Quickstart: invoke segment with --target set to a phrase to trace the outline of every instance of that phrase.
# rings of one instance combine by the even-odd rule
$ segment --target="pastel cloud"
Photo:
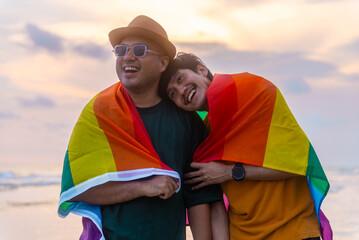
[[[359,74],[347,74],[346,79],[350,81],[359,81]]]
[[[355,39],[349,43],[344,45],[340,47],[340,49],[345,51],[351,55],[357,57],[357,60],[359,60],[359,38]]]
[[[20,117],[16,114],[10,111],[5,111],[7,112],[0,111],[0,119],[10,119],[17,118]]]
[[[301,94],[310,91],[310,86],[306,83],[304,79],[300,78],[294,78],[292,79],[288,79],[284,84],[286,90],[291,93]]]
[[[40,47],[52,52],[59,52],[63,51],[64,47],[63,46],[63,38],[57,35],[47,31],[41,29],[37,26],[33,24],[27,24],[25,28],[27,35],[33,43],[35,46]]]
[[[108,48],[108,47],[103,46],[92,42],[88,42],[80,44],[79,44],[73,47],[73,51],[84,56],[85,56],[97,59],[97,58],[102,59],[106,59],[110,57],[110,52]]]
[[[58,53],[67,51],[71,51],[82,56],[91,58],[96,59],[107,59],[111,56],[107,46],[101,45],[96,43],[89,40],[84,41],[69,39],[66,38],[48,31],[34,24],[27,24],[25,27],[25,33],[32,43],[36,47],[45,49],[51,53],[56,52]],[[32,46],[27,46],[31,50]]]
[[[54,101],[47,97],[41,96],[37,96],[33,98],[25,98],[19,97],[17,98],[17,102],[23,107],[53,107],[57,104]]]
[[[224,1],[227,6],[238,6],[253,5],[257,5],[262,3],[265,2],[269,3],[271,1],[265,0],[224,0],[222,3],[221,1],[222,5]]]
[[[249,72],[261,75],[270,76],[273,81],[282,81],[291,93],[304,93],[310,90],[310,86],[306,82],[305,78],[311,78],[327,76],[334,73],[339,74],[337,67],[333,64],[324,61],[312,60],[303,53],[289,52],[284,53],[257,51],[244,51],[232,49],[218,42],[204,43],[196,43],[180,42],[175,43],[187,52],[192,52],[199,56],[209,68],[216,66],[215,69],[210,69],[214,72],[234,73],[235,72]]]

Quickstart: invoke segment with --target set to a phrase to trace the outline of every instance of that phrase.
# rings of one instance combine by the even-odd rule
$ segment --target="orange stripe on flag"
[[[161,168],[161,164],[159,159],[152,155],[153,153],[136,139],[134,128],[133,119],[132,121],[130,110],[122,94],[116,94],[121,84],[118,83],[100,93],[94,104],[94,111],[100,127],[104,132],[110,145],[118,172],[119,171],[130,170],[142,168]]]
[[[224,149],[223,159],[233,160],[236,159],[240,159],[244,162],[261,166],[263,162],[267,141],[268,134],[272,115],[272,111],[268,111],[268,109],[273,109],[275,99],[272,94],[275,88],[270,82],[259,77],[246,73],[233,75],[233,79],[237,89],[236,99],[231,99],[231,102],[237,102],[237,108],[232,118],[233,123],[225,136],[226,142]]]

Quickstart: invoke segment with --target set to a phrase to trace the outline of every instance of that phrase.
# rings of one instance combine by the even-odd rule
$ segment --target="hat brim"
[[[109,39],[112,46],[114,47],[122,41],[124,37],[131,36],[137,36],[146,38],[151,40],[157,43],[162,47],[163,47],[170,59],[174,58],[176,53],[176,49],[174,45],[168,40],[157,34],[152,31],[137,27],[122,27],[124,28],[119,28],[112,30],[109,34]]]

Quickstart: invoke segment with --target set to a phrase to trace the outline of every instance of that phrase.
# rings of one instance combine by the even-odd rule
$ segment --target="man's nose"
[[[124,60],[131,60],[135,58],[134,54],[133,53],[132,48],[129,48],[128,50],[123,57]]]
[[[183,85],[180,85],[178,86],[179,92],[182,96],[185,92],[186,90],[186,87]]]

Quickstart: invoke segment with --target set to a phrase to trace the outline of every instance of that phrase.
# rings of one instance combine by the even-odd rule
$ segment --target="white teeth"
[[[123,70],[128,71],[137,71],[137,68],[135,67],[128,66],[123,68],[125,69]]]
[[[189,94],[187,100],[188,104],[189,103],[191,102],[193,97],[196,92],[196,89],[192,89]]]

